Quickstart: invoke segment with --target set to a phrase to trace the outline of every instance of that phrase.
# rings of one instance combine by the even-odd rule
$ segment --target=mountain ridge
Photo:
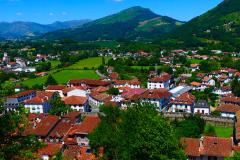
[[[138,38],[143,38],[155,36],[154,34],[150,35],[150,33],[158,33],[158,36],[178,26],[177,24],[183,24],[184,22],[179,21],[169,17],[157,15],[158,14],[154,13],[149,9],[138,6],[136,6],[121,11],[115,14],[110,15],[96,20],[85,24],[78,28],[66,30],[62,30],[45,34],[42,38],[54,40],[59,39],[72,39],[80,41],[108,40],[127,39],[134,40]],[[139,25],[145,22],[153,21],[155,18],[155,23],[145,23],[149,26],[145,26],[145,30],[139,30]],[[156,18],[160,18],[157,21]]]
[[[12,22],[0,22],[0,37],[6,38],[7,39],[11,39],[27,37],[31,37],[38,36],[45,33],[61,29],[72,28],[83,25],[85,23],[87,23],[91,21],[89,20],[72,20],[74,21],[55,22],[51,24],[41,24],[33,22],[18,21]]]

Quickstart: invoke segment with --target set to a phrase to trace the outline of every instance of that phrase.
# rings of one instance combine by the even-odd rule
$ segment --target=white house
[[[169,110],[171,112],[179,112],[192,113],[194,104],[195,102],[195,96],[194,96],[191,94],[187,92],[182,94],[173,101],[171,102],[171,106]]]
[[[79,111],[83,113],[83,112],[87,112],[89,111],[88,108],[88,102],[87,104],[88,99],[86,97],[74,96],[69,96],[71,97],[67,97],[64,99],[64,103],[69,106],[70,106],[72,110],[77,111]]]
[[[147,83],[148,89],[157,89],[164,88],[169,89],[171,81],[171,76],[167,73],[163,74],[161,76],[152,78],[148,80],[148,85]]]
[[[202,100],[200,100],[196,103],[195,103],[193,111],[194,114],[204,114],[209,115],[210,113],[210,108],[207,102],[208,101]]]
[[[61,96],[59,97],[64,97],[63,93],[63,89],[64,89],[67,87],[63,85],[50,85],[44,90],[47,92],[59,92],[57,93]]]
[[[232,93],[231,87],[229,86],[224,86],[220,88],[216,88],[213,92],[215,94],[222,96],[227,95]]]
[[[215,80],[211,78],[206,76],[206,77],[203,78],[202,83],[203,85],[210,86],[215,86]]]
[[[104,104],[104,103],[109,101],[112,100],[112,96],[108,95],[108,94],[93,93],[89,95],[89,99],[88,99],[90,107],[91,107],[92,111],[97,112],[99,111],[99,107]]]
[[[218,106],[216,110],[219,111],[220,111],[222,117],[233,118],[234,118],[237,112],[240,111],[240,107],[239,105],[229,104],[223,104],[219,106],[219,108]]]
[[[64,97],[77,96],[83,97],[87,97],[87,92],[88,94],[87,90],[83,89],[85,88],[80,86],[78,87],[72,87],[63,89],[63,93]]]
[[[140,100],[145,103],[149,103],[154,104],[156,108],[158,111],[162,111],[166,109],[167,104],[169,104],[171,96],[171,93],[166,89],[162,89],[164,88],[160,89],[148,90],[141,95],[140,96]]]
[[[140,88],[141,83],[138,79],[134,79],[132,80],[118,80],[114,81],[114,84],[113,84],[115,88],[123,87],[127,87],[135,89],[136,88]]]

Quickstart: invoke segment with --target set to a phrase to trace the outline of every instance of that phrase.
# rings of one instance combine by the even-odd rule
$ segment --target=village
[[[201,63],[194,63],[209,60],[220,61],[222,57],[230,55],[235,61],[239,60],[239,53],[231,53],[213,50],[211,56],[207,55],[201,55],[196,51],[173,50],[168,54],[161,53],[159,59],[162,65],[170,67],[172,72],[163,71],[159,72],[158,65],[153,65],[149,71],[144,86],[142,81],[136,77],[129,79],[122,79],[116,68],[104,62],[104,66],[100,69],[96,70],[100,77],[99,79],[80,78],[76,79],[70,79],[64,84],[44,85],[42,89],[25,89],[15,80],[15,94],[7,96],[3,104],[5,112],[16,110],[22,106],[29,112],[29,125],[24,133],[26,135],[35,134],[39,140],[44,142],[48,145],[38,151],[38,156],[44,160],[50,159],[59,151],[73,159],[96,159],[95,155],[91,151],[88,136],[100,123],[99,115],[101,106],[112,106],[120,108],[122,110],[126,110],[134,104],[143,103],[153,104],[159,113],[178,114],[189,115],[193,114],[210,117],[220,117],[223,121],[231,120],[233,129],[232,137],[228,138],[215,137],[187,138],[183,138],[181,142],[189,147],[185,147],[185,153],[189,158],[212,157],[222,158],[231,156],[234,151],[239,151],[239,144],[240,140],[239,135],[240,101],[239,92],[237,96],[232,87],[233,81],[237,81],[239,86],[240,76],[240,71],[234,68],[222,67],[217,70],[206,72],[202,72]],[[23,72],[33,73],[38,77],[48,76],[48,72],[36,72],[36,67],[29,62],[25,62],[22,58],[16,58],[13,63],[5,52],[1,62],[1,70],[4,72],[12,72],[16,74]],[[112,61],[127,58],[151,57],[151,54],[143,51],[134,53],[128,52],[125,54],[114,54],[110,51],[99,51],[98,56],[103,57],[109,57]],[[54,107],[52,101],[59,101],[68,108],[65,112],[55,115],[50,114]],[[50,59],[57,59],[59,56],[51,57],[38,53],[33,63],[46,62]],[[173,64],[174,58],[181,56],[193,62],[186,65],[180,62]],[[187,72],[176,74],[181,68],[186,68]],[[199,93],[206,95],[202,97]],[[104,152],[104,148],[101,152],[100,153]]]

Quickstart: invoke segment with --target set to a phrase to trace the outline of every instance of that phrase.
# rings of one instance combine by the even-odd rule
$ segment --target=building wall
[[[191,113],[192,111],[192,105],[178,104],[172,104],[171,109],[172,112],[180,112]]]
[[[210,109],[208,108],[194,108],[193,112],[194,114],[197,113],[204,114],[208,114],[206,115],[210,114]]]

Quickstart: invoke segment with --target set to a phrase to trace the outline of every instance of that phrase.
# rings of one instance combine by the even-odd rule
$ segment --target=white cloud
[[[22,16],[24,14],[22,12],[18,12],[17,11],[16,16]]]
[[[114,0],[114,2],[122,2],[124,0]]]
[[[64,11],[60,14],[64,16],[68,14],[68,13]]]
[[[54,16],[54,13],[50,12],[48,15],[50,16]]]

